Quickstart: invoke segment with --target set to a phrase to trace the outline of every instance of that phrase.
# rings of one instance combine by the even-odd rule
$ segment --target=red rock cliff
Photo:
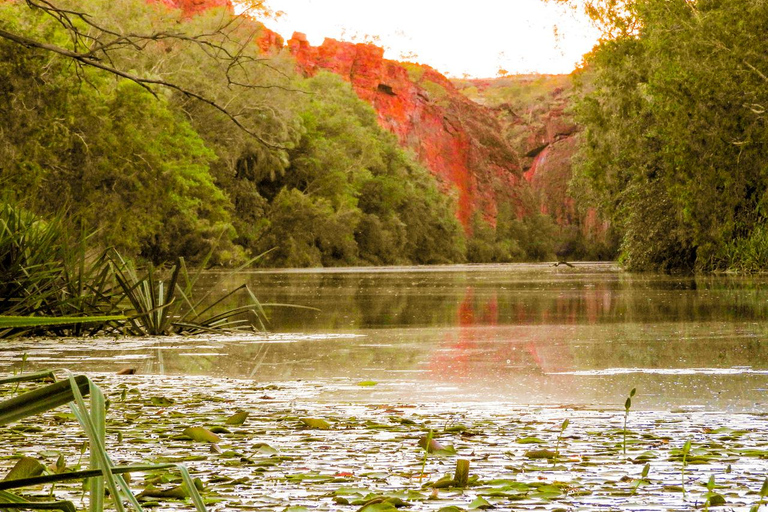
[[[161,3],[173,8],[179,9],[183,11],[185,15],[190,16],[206,10],[210,8],[225,7],[232,8],[232,3],[228,0],[147,0],[151,3]]]
[[[334,72],[350,82],[359,97],[373,105],[384,128],[396,134],[402,144],[412,149],[420,161],[440,179],[445,188],[457,194],[458,202],[457,217],[467,229],[475,212],[479,212],[490,222],[494,222],[499,201],[511,199],[521,175],[514,152],[503,137],[501,125],[491,110],[469,100],[456,89],[452,82],[435,70],[427,66],[383,59],[383,49],[371,44],[356,44],[327,39],[318,47],[311,46],[303,35],[296,33],[287,44],[304,74],[312,75],[323,69]]]

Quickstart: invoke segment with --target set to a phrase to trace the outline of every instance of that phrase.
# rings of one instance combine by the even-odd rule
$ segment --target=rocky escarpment
[[[561,227],[574,226],[579,228],[586,237],[599,239],[605,236],[609,226],[599,218],[595,210],[578,204],[570,194],[569,187],[572,176],[572,162],[577,150],[577,137],[580,130],[569,110],[573,85],[568,75],[522,75],[489,79],[456,81],[457,87],[470,98],[492,109],[504,128],[504,136],[519,157],[518,161],[535,200],[529,207],[551,216]]]
[[[450,80],[429,66],[385,59],[383,49],[372,44],[343,42],[328,38],[319,46],[311,46],[303,34],[297,33],[288,41],[267,28],[263,28],[257,43],[265,53],[278,52],[287,48],[296,60],[299,70],[309,76],[325,70],[338,74],[350,83],[360,98],[368,102],[375,108],[381,126],[395,134],[440,181],[445,192],[455,196],[457,201],[457,216],[469,232],[474,220],[482,219],[494,226],[500,205],[511,205],[520,217],[540,213],[548,214],[562,227],[576,226],[586,237],[602,237],[608,228],[592,210],[580,208],[569,194],[572,158],[575,153],[578,128],[567,112],[572,85],[568,76],[516,76],[482,80]],[[189,15],[214,6],[231,6],[228,0],[156,0],[181,9]]]
[[[201,12],[211,8],[222,7],[232,8],[232,3],[228,0],[147,0],[151,3],[161,3],[173,8],[179,9],[183,11],[185,15],[190,16]]]
[[[371,44],[355,44],[326,39],[321,46],[312,47],[302,34],[294,34],[287,44],[302,71],[309,76],[325,69],[334,72],[349,81],[359,96],[375,107],[382,126],[395,134],[403,145],[413,150],[419,160],[439,178],[447,191],[456,194],[458,202],[457,217],[468,229],[474,214],[478,213],[491,223],[495,220],[498,203],[513,200],[522,175],[515,153],[502,135],[502,125],[491,110],[470,100],[459,92],[452,82],[435,70],[427,66],[384,59],[384,49]]]

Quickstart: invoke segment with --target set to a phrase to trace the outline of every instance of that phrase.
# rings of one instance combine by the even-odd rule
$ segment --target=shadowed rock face
[[[360,98],[370,103],[376,109],[381,126],[395,134],[404,146],[413,150],[419,160],[439,178],[445,191],[457,195],[457,218],[468,228],[473,214],[478,211],[489,221],[494,222],[499,201],[513,200],[515,188],[521,181],[521,171],[516,164],[516,156],[502,134],[501,125],[491,110],[471,101],[459,92],[450,80],[428,66],[384,60],[383,49],[371,44],[356,44],[327,39],[318,47],[310,46],[303,34],[296,33],[288,42],[288,48],[296,59],[300,69],[308,76],[323,70],[331,71],[349,81]]]

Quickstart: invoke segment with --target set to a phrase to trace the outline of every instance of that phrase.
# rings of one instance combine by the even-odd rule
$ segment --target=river
[[[296,381],[320,383],[328,390],[321,399],[374,402],[490,402],[597,407],[621,407],[630,389],[638,388],[633,408],[651,410],[765,411],[768,382],[768,281],[764,278],[715,276],[702,277],[626,274],[611,264],[578,264],[573,268],[543,264],[518,264],[266,271],[206,275],[206,284],[224,292],[245,281],[264,304],[291,304],[315,308],[269,307],[269,332],[248,335],[183,338],[73,340],[9,340],[0,345],[0,373],[19,369],[23,355],[27,353],[27,369],[55,368],[112,373],[129,366],[141,374],[191,375],[255,380],[262,383]]]

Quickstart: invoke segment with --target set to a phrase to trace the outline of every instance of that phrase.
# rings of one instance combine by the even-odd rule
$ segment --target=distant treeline
[[[99,26],[87,26],[76,16],[68,16],[76,28],[18,2],[0,2],[1,29],[68,50],[88,53],[89,44],[100,48],[87,57],[134,75],[169,82],[185,90],[152,86],[152,92],[139,84],[57,53],[0,38],[0,185],[4,198],[50,219],[63,210],[73,232],[94,232],[91,242],[157,263],[183,256],[194,261],[216,246],[216,262],[228,265],[274,248],[261,263],[292,266],[462,262],[466,242],[449,197],[439,192],[434,177],[399,147],[395,138],[378,127],[374,110],[356,97],[349,85],[330,73],[307,78],[297,75],[289,55],[263,56],[254,40],[260,35],[260,24],[233,16],[225,9],[213,9],[180,23],[181,13],[139,0],[103,1],[89,0],[55,5],[88,14]],[[183,92],[196,92],[226,109],[241,126],[212,106]],[[134,35],[122,41],[110,31]]]

